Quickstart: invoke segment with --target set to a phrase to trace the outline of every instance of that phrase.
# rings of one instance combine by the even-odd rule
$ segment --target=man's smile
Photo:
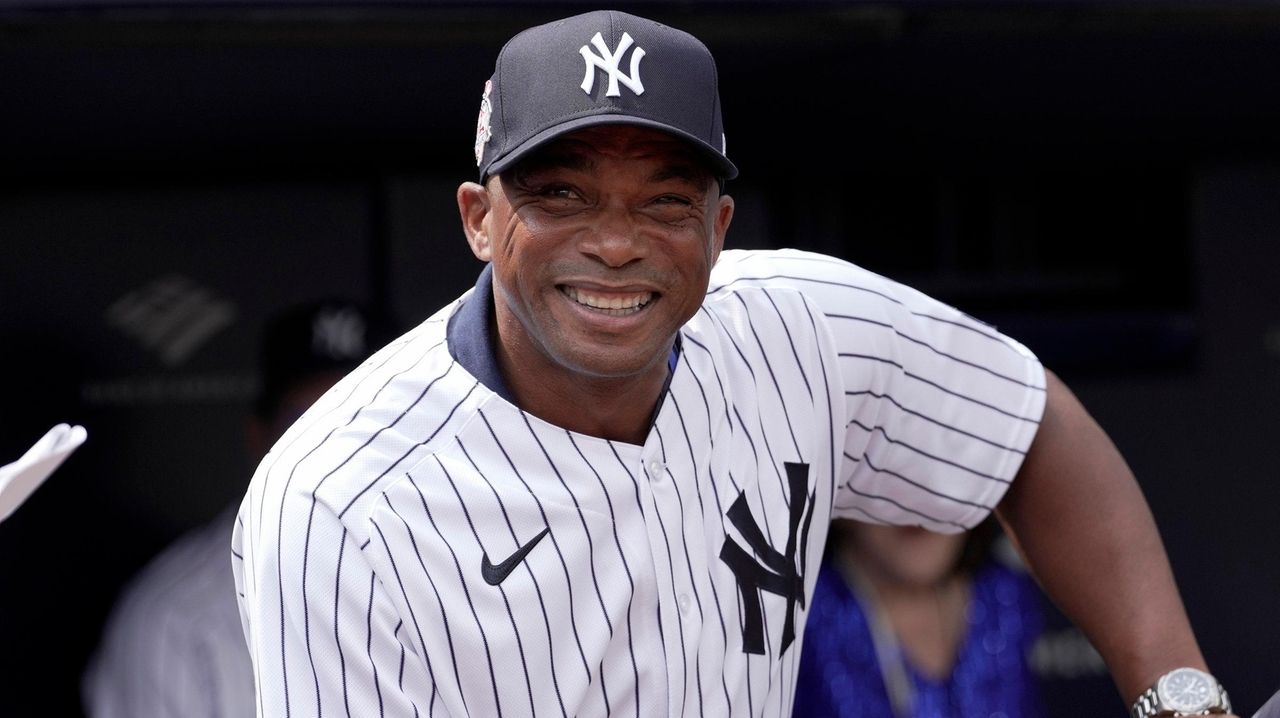
[[[559,289],[571,300],[580,305],[603,313],[612,316],[626,316],[641,311],[654,297],[653,292],[646,291],[640,292],[595,292],[587,289],[560,284]]]

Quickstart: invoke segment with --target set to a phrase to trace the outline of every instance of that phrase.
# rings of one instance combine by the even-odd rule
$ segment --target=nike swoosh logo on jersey
[[[500,563],[496,565],[491,562],[486,552],[482,557],[481,572],[484,579],[488,584],[496,586],[501,583],[550,530],[548,526],[532,539],[519,548],[512,554]]]

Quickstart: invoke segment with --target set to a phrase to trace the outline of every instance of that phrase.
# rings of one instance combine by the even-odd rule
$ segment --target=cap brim
[[[716,179],[727,180],[734,179],[738,174],[737,167],[715,148],[698,138],[668,124],[646,118],[616,113],[602,113],[571,119],[536,134],[491,163],[482,179],[499,174],[515,165],[530,152],[565,134],[584,128],[605,125],[625,125],[646,127],[664,131],[687,141],[706,159]]]

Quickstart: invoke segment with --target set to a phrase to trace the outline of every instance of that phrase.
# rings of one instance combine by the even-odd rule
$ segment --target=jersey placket
[[[686,446],[684,418],[672,406],[673,396],[668,396],[640,456],[646,509],[645,524],[654,563],[669,689],[669,715],[698,715],[701,711],[697,705],[713,687],[719,691],[719,661],[712,661],[716,666],[700,666],[702,639],[705,606],[709,585],[707,580],[709,548],[705,537],[703,512],[706,508],[699,499],[696,477],[707,468],[695,469]],[[672,387],[682,379],[678,371]]]
[[[675,611],[671,541],[678,539],[673,530],[678,527],[663,525],[670,522],[669,509],[663,510],[663,502],[675,503],[668,486],[665,490],[662,484],[670,482],[660,449],[651,433],[649,442],[632,458],[642,505],[644,509],[643,524],[651,566],[654,591],[648,598],[653,601],[653,606],[646,606],[655,628],[649,637],[660,650],[660,664],[663,668],[665,688],[666,715],[680,715],[679,703],[683,690],[683,683],[681,667],[685,663],[681,650],[682,639]]]

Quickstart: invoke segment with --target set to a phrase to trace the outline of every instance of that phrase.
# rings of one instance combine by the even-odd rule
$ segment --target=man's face
[[[530,377],[552,372],[560,379],[605,378],[614,379],[662,371],[677,329],[699,309],[734,208],[731,198],[719,194],[717,184],[700,157],[683,141],[663,132],[628,126],[604,126],[574,132],[523,159],[516,168],[487,183],[488,210],[471,245],[479,258],[493,263],[495,313],[507,371]]]

